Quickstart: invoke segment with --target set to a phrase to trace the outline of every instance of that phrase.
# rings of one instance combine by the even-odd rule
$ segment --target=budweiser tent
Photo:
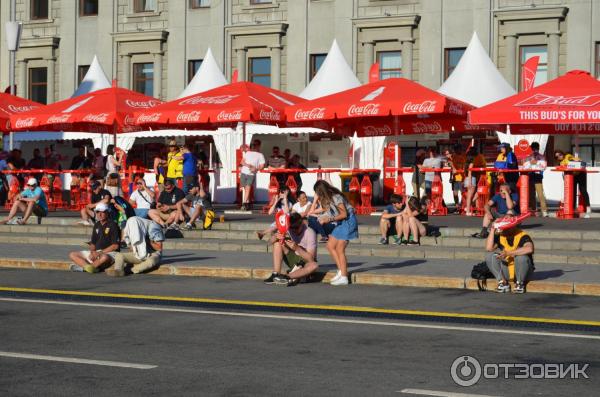
[[[375,82],[324,97],[286,107],[286,115],[289,123],[306,124],[325,129],[332,129],[341,134],[351,135],[356,131],[359,136],[375,136],[418,133],[433,133],[465,128],[467,111],[473,109],[471,105],[445,96],[404,78],[392,78]]]
[[[600,133],[600,82],[591,76],[587,71],[573,70],[558,78],[527,91],[516,94],[507,98],[469,112],[469,119],[471,124],[489,126],[494,129],[505,130],[508,124],[512,133],[525,134],[549,133],[554,134],[595,134]]]

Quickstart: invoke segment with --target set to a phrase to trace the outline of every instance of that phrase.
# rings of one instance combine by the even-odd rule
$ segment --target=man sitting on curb
[[[385,245],[389,244],[389,236],[392,235],[400,236],[402,229],[402,219],[401,215],[405,207],[404,203],[404,199],[401,195],[395,194],[390,194],[390,204],[386,206],[381,216],[379,225],[380,225],[381,238],[378,244]]]
[[[482,230],[478,233],[473,234],[472,237],[481,238],[483,239],[488,237],[489,233],[488,229],[491,223],[496,219],[509,215],[514,215],[519,214],[519,198],[516,193],[512,193],[509,184],[502,184],[499,189],[499,193],[493,196],[485,206],[485,213],[483,220]]]
[[[172,180],[167,179],[164,184],[164,190],[160,195],[155,209],[151,209],[148,213],[149,218],[163,227],[178,228],[178,224],[184,220],[179,202],[185,198],[183,191],[175,186],[175,184]]]
[[[27,185],[24,191],[17,195],[7,218],[0,222],[0,224],[7,224],[11,222],[19,210],[23,212],[23,218],[16,220],[18,224],[22,225],[26,224],[31,215],[33,214],[39,217],[45,217],[48,213],[48,208],[45,195],[42,189],[39,187],[35,178],[29,178]]]
[[[526,284],[529,277],[534,271],[533,257],[534,251],[534,245],[530,236],[517,227],[519,223],[518,218],[506,217],[495,222],[492,227],[494,232],[489,235],[486,244],[486,264],[499,283],[495,291],[501,293],[510,292],[511,288],[509,282],[511,273],[514,273],[515,284],[514,293],[524,293]]]
[[[124,239],[132,249],[132,252],[125,253],[119,252],[115,255],[114,267],[105,271],[108,276],[121,277],[125,275],[125,265],[133,265],[131,270],[133,274],[138,274],[159,266],[162,257],[163,243],[165,237],[162,228],[156,222],[136,216],[128,219],[124,229]]]
[[[297,213],[293,213],[290,218],[290,225],[288,233],[284,236],[279,233],[275,233],[275,241],[273,245],[273,272],[264,282],[268,284],[276,283],[281,285],[294,286],[302,279],[315,272],[319,266],[316,260],[317,244],[316,232],[305,224],[301,215]],[[283,260],[291,271],[286,275],[281,274],[281,264]]]
[[[95,219],[94,214],[94,210],[96,206],[100,203],[104,203],[108,206],[112,198],[111,193],[107,190],[102,188],[102,184],[98,181],[94,181],[91,185],[92,195],[91,193],[90,203],[81,209],[81,216],[82,220],[77,223],[87,226],[91,226],[93,224],[89,219]]]
[[[187,214],[189,220],[184,227],[187,230],[192,230],[195,226],[195,221],[198,219],[204,219],[208,210],[212,210],[212,205],[209,194],[205,192],[202,186],[196,182],[191,185],[189,192],[183,200],[179,202],[181,212]]]
[[[116,223],[109,218],[108,207],[105,203],[98,203],[95,207],[96,216],[98,220],[94,225],[91,240],[89,243],[89,250],[71,252],[68,257],[75,263],[71,265],[71,271],[85,271],[89,273],[94,273],[99,272],[101,268],[109,266],[114,262],[114,259],[120,247],[120,230]]]

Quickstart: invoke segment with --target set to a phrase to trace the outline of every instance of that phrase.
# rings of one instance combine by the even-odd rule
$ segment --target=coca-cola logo
[[[347,113],[348,116],[373,116],[378,115],[380,108],[380,104],[369,103],[365,105],[360,106],[354,104],[349,107]]]
[[[181,105],[186,105],[209,104],[224,104],[230,102],[240,95],[221,95],[219,96],[206,97],[200,96],[195,96],[184,100],[178,103]]]
[[[600,102],[600,94],[568,97],[564,96],[554,96],[543,94],[536,94],[534,95],[514,104],[513,106],[546,106],[550,105],[563,106],[577,106],[588,107],[596,105]]]
[[[325,116],[325,108],[314,108],[309,110],[305,110],[299,109],[296,111],[294,116],[295,120],[310,120],[323,119]]]
[[[69,114],[65,114],[61,115],[55,115],[51,116],[47,119],[47,123],[52,124],[64,123],[68,122],[71,115]]]
[[[448,112],[449,114],[462,115],[464,114],[464,110],[462,105],[455,103],[450,103],[449,107],[448,108]]]
[[[109,114],[107,113],[102,113],[98,114],[87,114],[87,115],[83,117],[83,121],[90,122],[105,123],[108,119]]]
[[[15,124],[15,128],[24,128],[31,127],[33,126],[35,122],[35,118],[34,117],[30,117],[28,118],[22,119],[18,119]]]
[[[387,135],[391,135],[392,131],[392,130],[389,125],[385,124],[385,125],[378,126],[368,125],[363,127],[363,134],[366,136],[374,136]]]
[[[124,124],[127,125],[134,125],[135,123],[134,117],[128,114],[124,116]]]
[[[430,113],[435,111],[436,101],[429,100],[420,103],[416,103],[408,102],[404,105],[403,112],[406,113]]]
[[[242,110],[236,110],[229,112],[225,111],[221,111],[217,116],[217,120],[220,121],[236,121],[241,120],[242,116]]]
[[[177,115],[176,120],[178,122],[196,122],[200,120],[200,116],[201,112],[199,111],[193,111],[189,112],[181,112]]]
[[[522,151],[526,151],[530,148],[528,140],[522,139],[518,142],[517,147]]]
[[[437,122],[430,123],[420,122],[414,122],[416,123],[412,123],[413,132],[416,133],[423,133],[442,132],[443,130],[441,125]]]
[[[134,108],[139,108],[144,109],[151,108],[160,104],[160,101],[155,100],[143,101],[136,101],[127,99],[125,102],[129,107]]]
[[[153,113],[149,114],[140,114],[137,119],[138,124],[139,123],[158,122],[161,116],[161,113]]]
[[[261,109],[259,114],[259,118],[262,120],[272,120],[276,121],[281,119],[280,112],[273,109],[272,109],[268,111]]]
[[[8,105],[7,109],[13,113],[20,113],[29,111],[37,108],[38,106],[25,105],[23,106],[17,106],[10,104],[12,105]]]

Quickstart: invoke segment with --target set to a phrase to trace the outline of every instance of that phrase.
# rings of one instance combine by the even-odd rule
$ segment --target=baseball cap
[[[37,185],[38,182],[37,181],[35,178],[29,178],[27,182],[27,185],[32,186]]]
[[[492,225],[493,229],[499,232],[505,231],[511,229],[520,225],[523,221],[531,216],[531,212],[527,212],[516,216],[512,216],[508,215],[495,221]]]
[[[95,207],[95,212],[104,212],[108,211],[108,206],[104,203],[100,202],[102,203],[98,203]]]

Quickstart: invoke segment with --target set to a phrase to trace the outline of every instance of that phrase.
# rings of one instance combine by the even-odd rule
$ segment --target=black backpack
[[[477,264],[473,266],[471,273],[471,277],[477,281],[478,288],[481,292],[487,290],[487,278],[494,278],[494,276],[489,269],[485,261]]]

